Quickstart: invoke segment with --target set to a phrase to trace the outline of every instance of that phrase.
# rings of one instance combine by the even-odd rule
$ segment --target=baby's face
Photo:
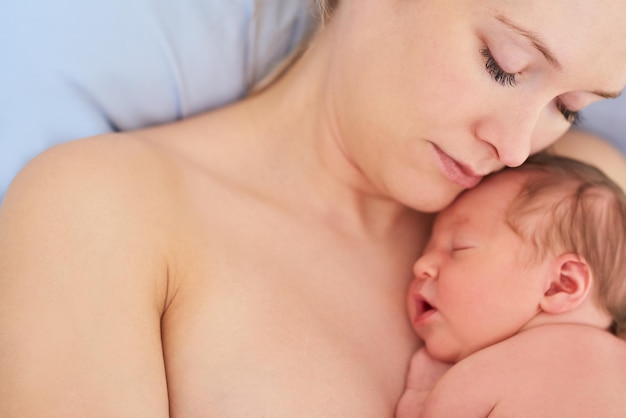
[[[538,312],[540,299],[547,289],[543,289],[545,281],[540,279],[550,272],[548,260],[531,263],[530,248],[505,222],[506,209],[519,191],[521,178],[519,174],[506,173],[488,179],[476,188],[464,194],[436,218],[431,239],[423,255],[414,265],[415,278],[410,288],[408,298],[408,309],[413,326],[418,335],[423,339],[430,354],[440,360],[455,362],[480,349],[512,336],[522,329]]]

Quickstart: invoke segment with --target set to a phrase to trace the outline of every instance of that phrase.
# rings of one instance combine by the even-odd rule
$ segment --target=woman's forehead
[[[619,93],[626,83],[626,42],[619,42],[618,39],[626,39],[626,0],[602,0],[593,2],[578,0],[552,0],[548,1],[534,0],[517,1],[501,0],[487,0],[475,3],[481,5],[479,13],[484,19],[491,19],[502,23],[502,30],[510,30],[526,37],[546,58],[552,64],[559,69],[562,76],[580,82],[581,89],[613,93]]]

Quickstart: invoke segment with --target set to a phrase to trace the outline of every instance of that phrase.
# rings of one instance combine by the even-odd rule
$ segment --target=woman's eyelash
[[[485,68],[490,75],[495,81],[504,86],[508,86],[512,87],[517,85],[518,82],[516,78],[516,74],[504,71],[496,61],[488,48],[484,48],[480,50],[481,54],[485,59]],[[557,108],[569,124],[575,125],[580,122],[581,118],[579,112],[570,110],[558,99],[556,103]]]
[[[504,86],[513,86],[517,85],[517,80],[515,74],[504,71],[496,61],[488,48],[484,48],[480,50],[482,56],[486,59],[485,66],[486,70],[494,80]]]
[[[570,110],[558,99],[556,101],[556,106],[559,111],[564,117],[569,124],[575,125],[579,123],[581,119],[579,112]]]

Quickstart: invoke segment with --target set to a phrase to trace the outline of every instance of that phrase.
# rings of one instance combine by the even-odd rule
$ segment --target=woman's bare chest
[[[326,234],[316,234],[314,230],[276,230],[271,235],[265,227],[255,228],[253,222],[240,229],[246,233],[225,235],[227,224],[220,233],[223,238],[219,245],[213,240],[200,241],[190,250],[175,295],[163,318],[162,331],[172,416],[228,416],[377,417],[392,416],[393,408],[402,388],[406,365],[416,341],[405,318],[404,290],[409,278],[403,268],[380,260],[332,240],[325,241]]]

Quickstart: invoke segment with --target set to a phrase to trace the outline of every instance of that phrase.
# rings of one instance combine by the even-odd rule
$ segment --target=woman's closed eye
[[[488,48],[484,48],[480,50],[481,54],[485,59],[485,67],[490,76],[498,83],[504,86],[513,86],[517,85],[516,74],[507,72],[502,69],[493,56]]]
[[[559,111],[564,117],[569,124],[575,125],[580,122],[581,118],[578,111],[573,111],[569,109],[564,105],[560,99],[556,99],[556,106]]]
[[[503,86],[508,87],[513,87],[517,85],[518,81],[515,73],[505,72],[495,59],[488,48],[484,48],[480,50],[481,54],[485,59],[485,67],[490,76],[497,82]],[[556,106],[558,110],[563,116],[568,123],[575,125],[580,121],[580,116],[578,111],[573,111],[565,106],[560,99],[556,99]]]

